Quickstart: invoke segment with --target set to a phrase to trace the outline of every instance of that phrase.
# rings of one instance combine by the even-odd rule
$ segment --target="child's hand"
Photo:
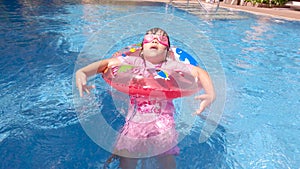
[[[96,87],[94,85],[90,86],[87,86],[87,77],[85,73],[79,70],[76,73],[76,85],[79,91],[80,97],[83,97],[83,92],[85,92],[89,94],[90,94],[90,90]]]
[[[201,100],[199,109],[195,111],[197,112],[194,113],[194,115],[200,115],[205,109],[205,108],[209,107],[214,100],[214,97],[208,94],[203,94],[199,96],[196,96],[195,99],[197,100]]]

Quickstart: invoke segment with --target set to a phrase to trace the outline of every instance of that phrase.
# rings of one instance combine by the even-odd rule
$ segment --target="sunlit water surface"
[[[126,15],[147,12],[167,13],[188,20],[209,38],[209,42],[214,46],[221,60],[226,77],[226,101],[222,119],[213,135],[204,143],[198,143],[199,134],[204,119],[198,118],[190,134],[179,143],[181,154],[176,157],[177,167],[181,169],[210,168],[298,168],[300,164],[300,128],[300,98],[300,30],[300,22],[283,20],[243,13],[236,13],[246,17],[238,20],[202,20],[197,17],[172,7],[167,7],[162,3],[151,3],[109,4],[86,4],[79,2],[65,2],[22,1],[16,2],[0,1],[0,49],[1,53],[0,62],[0,89],[0,164],[1,168],[101,168],[110,154],[95,143],[90,139],[80,125],[73,102],[73,75],[76,61],[86,41],[106,24]],[[118,128],[122,123],[122,118],[115,120],[119,113],[110,106],[109,93],[97,91],[99,98],[106,98],[101,104],[108,120]],[[179,28],[178,32],[193,37],[193,32],[188,32]],[[144,21],[136,20],[139,25]],[[113,163],[112,168],[117,165]]]

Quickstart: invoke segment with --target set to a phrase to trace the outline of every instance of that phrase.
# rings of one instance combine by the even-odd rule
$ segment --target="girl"
[[[155,156],[156,157],[160,168],[167,169],[171,169],[176,168],[176,165],[174,155],[179,155],[179,149],[177,146],[177,133],[175,129],[175,123],[174,118],[175,108],[171,99],[153,99],[141,96],[130,96],[130,100],[128,112],[126,118],[126,122],[119,135],[118,139],[116,140],[114,153],[120,157],[120,168],[125,169],[135,169],[139,158]],[[107,59],[96,62],[80,69],[76,73],[76,83],[80,96],[83,97],[83,92],[90,93],[90,90],[95,86],[87,86],[87,78],[97,73],[103,73],[106,69],[123,64],[127,64],[137,66],[142,66],[152,68],[172,69],[174,70],[178,69],[186,72],[190,72],[193,76],[199,80],[205,92],[205,93],[199,96],[195,97],[195,99],[201,100],[199,108],[194,114],[198,115],[215,100],[215,93],[212,82],[207,72],[198,67],[178,62],[168,58],[170,45],[169,37],[165,31],[159,28],[153,28],[146,32],[142,43],[142,47],[140,57],[120,57]]]

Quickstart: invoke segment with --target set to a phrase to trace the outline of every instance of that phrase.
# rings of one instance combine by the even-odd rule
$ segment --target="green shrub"
[[[253,0],[252,3],[256,4],[254,3],[263,4],[269,4],[278,6],[282,6],[288,2],[288,0],[271,0],[271,4],[269,0]]]

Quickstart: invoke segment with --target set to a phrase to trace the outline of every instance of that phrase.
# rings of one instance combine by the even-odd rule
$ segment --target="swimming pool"
[[[207,37],[206,41],[212,45],[221,61],[226,79],[226,100],[223,115],[217,129],[207,142],[199,143],[198,138],[203,120],[199,117],[190,134],[180,141],[181,155],[176,158],[178,168],[298,168],[300,164],[299,126],[300,120],[299,110],[300,80],[300,34],[298,30],[300,22],[284,20],[238,12],[234,12],[245,17],[240,19],[203,20],[186,12],[171,7],[167,9],[163,3],[131,3],[125,7],[119,4],[84,4],[78,1],[54,1],[50,2],[33,1],[5,2],[1,1],[0,24],[1,75],[0,120],[0,161],[1,168],[100,168],[110,154],[97,145],[85,132],[79,122],[73,100],[73,72],[79,56],[86,43],[94,33],[111,23],[125,16],[144,13],[156,13],[181,18],[188,21],[196,27]],[[107,101],[95,106],[103,106],[102,111],[107,112],[106,118],[116,128],[120,127],[121,118],[116,120],[117,112],[109,107],[109,94],[97,91],[98,98],[107,98]],[[194,32],[187,32],[179,28],[177,33],[186,35],[187,40],[193,40]],[[127,44],[134,42],[138,36],[126,39]],[[174,39],[174,43],[185,45],[190,49],[192,45],[179,42]],[[115,49],[124,45],[117,40]],[[141,21],[136,23],[136,29],[140,28]],[[155,21],[158,25],[160,20]]]

